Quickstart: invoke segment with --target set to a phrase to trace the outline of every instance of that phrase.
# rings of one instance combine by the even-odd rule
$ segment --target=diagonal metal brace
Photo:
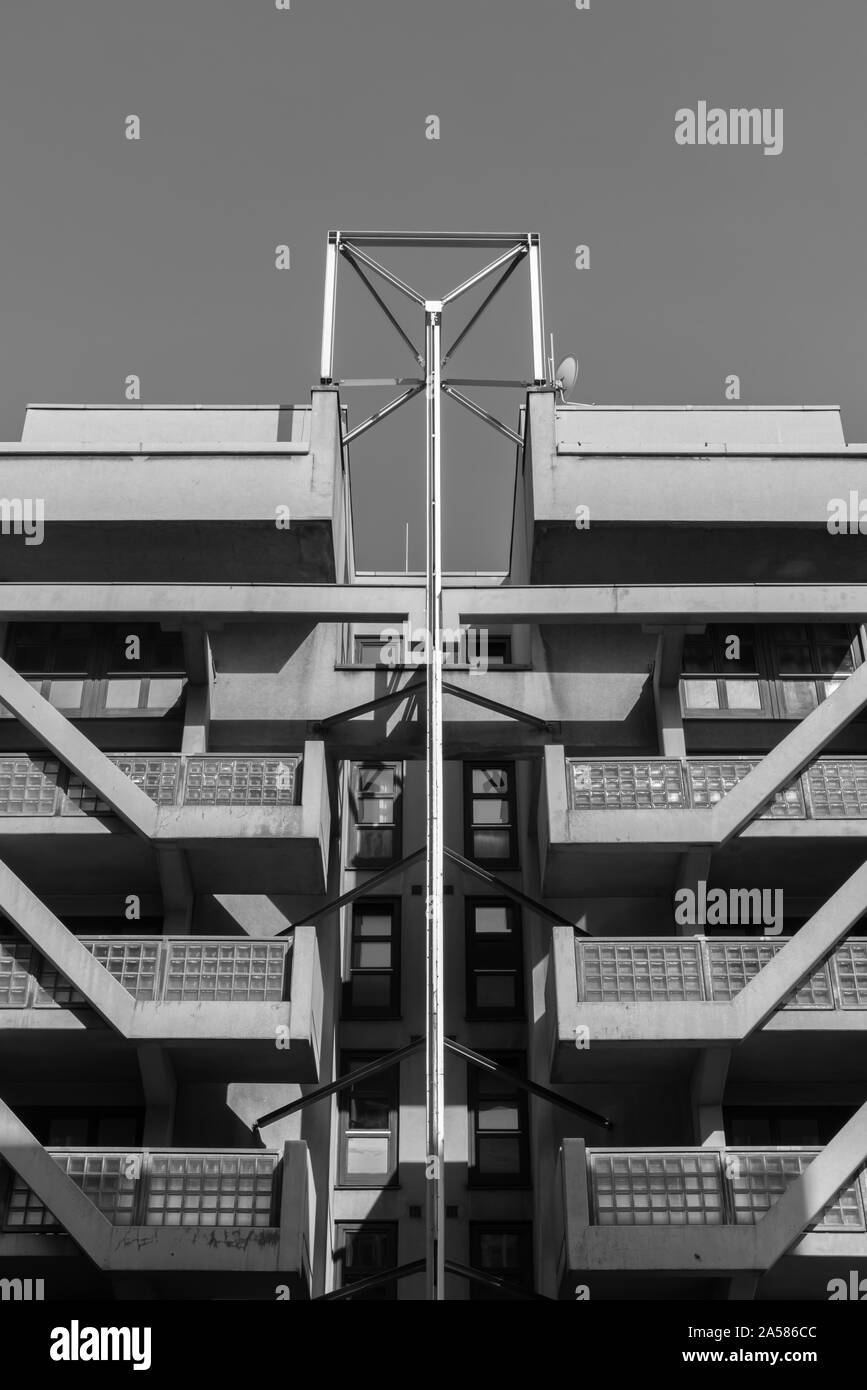
[[[253,1125],[253,1134],[257,1133],[259,1129],[281,1118],[287,1117],[360,1081],[389,1069],[425,1046],[425,1038],[420,1038],[404,1047],[366,1064],[335,1080],[317,1088],[308,1094],[259,1118]]]
[[[446,1049],[472,1065],[506,1079],[515,1086],[606,1129],[611,1129],[615,1126],[610,1119],[562,1096],[550,1089],[523,1077],[501,1064],[458,1043],[446,1038],[444,1044]]]

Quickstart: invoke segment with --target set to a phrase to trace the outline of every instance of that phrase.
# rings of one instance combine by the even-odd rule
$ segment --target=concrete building
[[[45,1298],[308,1299],[369,1280],[355,1298],[422,1298],[425,1220],[424,1029],[424,863],[399,863],[424,844],[424,722],[418,691],[412,631],[425,625],[421,576],[356,573],[338,389],[318,388],[302,408],[30,407],[21,442],[0,446],[0,495],[7,501],[0,555],[0,1279],[44,1281]],[[538,1296],[559,1299],[827,1299],[829,1280],[867,1275],[867,722],[867,596],[857,502],[867,495],[867,447],[847,446],[835,408],[591,408],[562,405],[551,388],[529,391],[518,458],[510,573],[448,578],[445,625],[471,637],[452,651],[446,691],[447,998],[446,1248],[450,1299]],[[373,1060],[406,1049],[402,1059],[287,1115],[286,1106]],[[410,630],[396,664],[384,629]],[[828,527],[835,498],[855,528]],[[501,1065],[493,1072],[459,1055],[462,1046]],[[44,537],[26,527],[42,501]]]

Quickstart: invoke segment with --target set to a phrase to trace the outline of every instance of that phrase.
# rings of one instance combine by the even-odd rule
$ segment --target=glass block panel
[[[295,804],[298,758],[258,757],[204,757],[187,758],[184,804],[208,806],[270,806]]]
[[[638,942],[620,941],[576,941],[579,978],[579,998],[585,1002],[696,1001],[704,999],[700,949],[699,943],[687,940],[680,942],[647,941]]]
[[[137,941],[120,938],[112,941],[83,942],[94,956],[125,989],[138,1000],[153,1001],[158,998],[160,956],[163,945],[158,941]]]
[[[197,1154],[153,1153],[150,1158],[145,1184],[145,1224],[152,1226],[244,1226],[267,1227],[272,1224],[273,1187],[277,1155],[272,1153],[240,1154]]]
[[[101,1154],[72,1153],[53,1156],[58,1164],[113,1225],[134,1225],[135,1217],[137,1183],[142,1167],[142,1154],[110,1153]]]
[[[758,761],[745,758],[735,758],[722,761],[701,761],[689,760],[686,765],[691,802],[694,808],[701,809],[714,806],[758,765]],[[800,782],[795,783],[777,793],[770,805],[761,812],[760,818],[789,819],[804,818],[806,814]]]
[[[857,819],[867,817],[867,758],[855,758],[844,760],[821,758],[807,768],[805,773],[810,801],[812,817],[818,819]]]
[[[212,1001],[241,1002],[277,1002],[285,997],[285,968],[287,944],[281,941],[249,942],[198,940],[191,938],[182,942],[168,942],[168,961],[164,996],[167,1001],[193,1002]]]
[[[752,1224],[763,1216],[793,1182],[797,1181],[819,1151],[730,1151],[726,1152],[726,1166],[735,1223]],[[865,1231],[864,1209],[857,1179],[842,1189],[824,1211],[820,1220],[807,1229],[827,1231],[832,1230]]]
[[[838,947],[833,956],[833,960],[836,972],[841,1007],[845,1009],[860,1008],[867,1008],[867,941],[850,940]]]
[[[568,764],[571,779],[572,809],[659,809],[682,808],[685,804],[681,766],[678,761],[660,759],[633,761],[599,759],[588,761],[573,759]]]
[[[786,945],[786,939],[707,940],[706,947],[709,965],[711,996],[714,1001],[730,1001]],[[833,1009],[834,1003],[829,969],[825,963],[799,986],[782,1007],[788,1008]]]
[[[60,773],[60,763],[55,759],[48,757],[32,758],[25,754],[0,756],[0,815],[15,816],[50,816],[55,814],[57,799],[57,785]]]
[[[596,1151],[589,1154],[594,1224],[605,1225],[719,1225],[724,1223],[724,1194],[720,1161],[718,1152],[650,1153]]]
[[[28,941],[0,940],[0,1008],[23,1008],[28,1006],[35,983],[33,971],[34,951]]]

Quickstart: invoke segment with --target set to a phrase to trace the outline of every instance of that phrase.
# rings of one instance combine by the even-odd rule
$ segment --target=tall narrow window
[[[397,1170],[399,1067],[393,1067],[348,1087],[340,1092],[340,1149],[339,1180],[342,1186],[377,1188],[397,1184]],[[369,1061],[375,1060],[377,1053],[343,1055],[341,1062],[341,1074],[347,1074]]]
[[[474,1186],[495,1187],[526,1186],[530,1177],[529,1158],[528,1110],[525,1093],[504,1074],[493,1074],[471,1065],[468,1070],[468,1103],[470,1115],[471,1148],[469,1170],[470,1184]],[[492,1057],[517,1075],[523,1074],[525,1060],[517,1055]]]
[[[384,1273],[397,1265],[398,1224],[394,1222],[380,1222],[367,1221],[358,1223],[337,1223],[335,1258],[340,1267],[340,1287],[357,1283],[371,1276]],[[355,1294],[348,1301],[395,1301],[397,1297],[396,1280]]]
[[[349,947],[349,976],[344,989],[343,1016],[349,1018],[386,1019],[400,1017],[400,914],[398,900],[365,900],[356,901],[352,910]]]
[[[349,854],[350,864],[361,867],[387,863],[399,857],[401,849],[400,818],[401,788],[401,763],[378,764],[352,764],[350,793],[352,819]]]
[[[464,799],[465,821],[465,853],[479,864],[503,868],[518,867],[517,842],[515,776],[513,763],[496,766],[475,763],[465,765]]]
[[[466,905],[466,964],[467,1016],[471,1019],[508,1019],[523,1017],[523,956],[520,911],[516,905],[505,899],[468,899]]]
[[[533,1288],[532,1257],[532,1225],[523,1222],[491,1223],[470,1223],[470,1263],[473,1268],[501,1279],[526,1292],[531,1292]],[[471,1287],[471,1301],[502,1301],[508,1299],[508,1295],[492,1287],[473,1280]]]

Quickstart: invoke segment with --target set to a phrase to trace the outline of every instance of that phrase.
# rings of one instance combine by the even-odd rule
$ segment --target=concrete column
[[[687,888],[693,895],[693,901],[697,903],[698,886],[701,881],[707,884],[710,873],[712,854],[711,849],[704,847],[693,847],[681,856],[679,861],[675,886],[676,893]],[[696,920],[696,915],[693,911],[688,922],[674,922],[674,931],[676,935],[686,937],[701,934],[702,926]],[[672,909],[673,914],[675,905],[673,900]]]
[[[699,1054],[692,1071],[690,1082],[690,1090],[696,1142],[707,1147],[724,1147],[726,1142],[722,1105],[731,1052],[729,1048],[705,1048]]]
[[[170,1147],[173,1139],[177,1086],[175,1071],[170,1057],[163,1047],[153,1042],[137,1046],[137,1054],[146,1106],[145,1123],[143,1141],[144,1147]]]
[[[685,631],[683,627],[672,626],[662,629],[658,635],[653,674],[653,689],[659,747],[662,756],[682,759],[686,756],[685,741],[679,695],[679,680],[682,668],[683,650]]]

